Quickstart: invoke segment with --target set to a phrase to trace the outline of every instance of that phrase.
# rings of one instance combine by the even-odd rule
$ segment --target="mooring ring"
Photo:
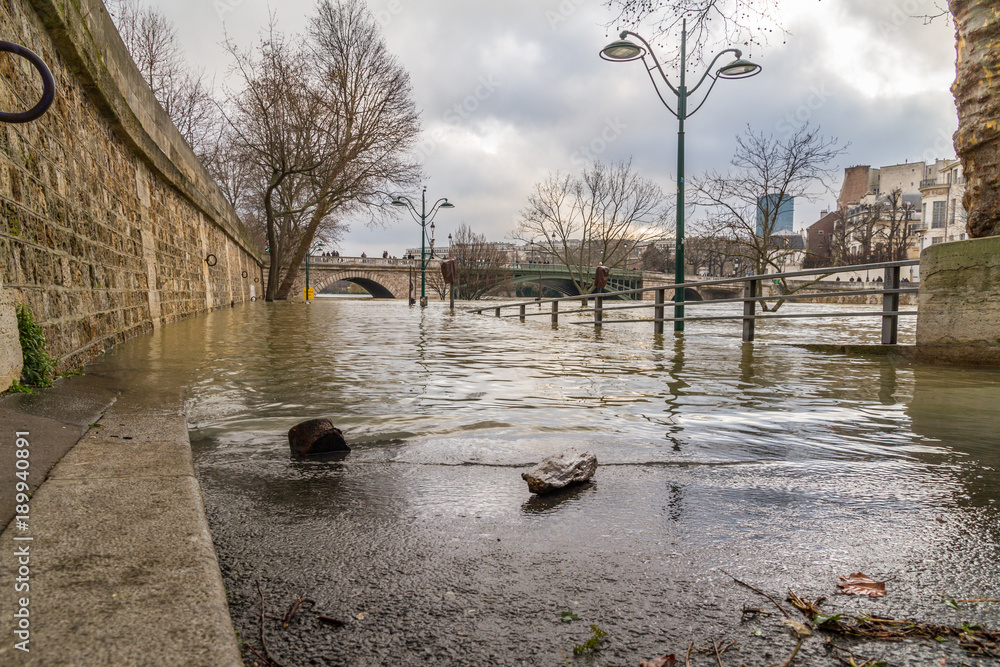
[[[33,108],[24,112],[0,112],[0,122],[15,123],[23,123],[35,120],[44,114],[54,101],[55,85],[51,72],[45,63],[37,54],[22,46],[10,42],[0,41],[0,52],[9,52],[20,56],[28,60],[41,75],[43,83],[43,90],[41,99]]]
[[[214,254],[210,254],[206,256],[205,260],[209,267],[214,267],[217,263],[217,258]]]
[[[248,273],[245,269],[243,272],[242,270],[242,276],[243,278],[247,278],[248,277]]]

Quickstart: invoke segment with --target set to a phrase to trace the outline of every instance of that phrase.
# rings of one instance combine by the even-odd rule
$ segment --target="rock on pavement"
[[[529,491],[538,494],[551,493],[572,484],[582,483],[591,479],[595,472],[598,464],[596,455],[588,451],[580,453],[573,447],[566,449],[560,454],[546,458],[533,468],[521,475],[528,485]]]

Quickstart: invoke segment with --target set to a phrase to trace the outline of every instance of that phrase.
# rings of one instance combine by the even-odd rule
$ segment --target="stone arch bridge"
[[[331,257],[315,256],[310,259],[310,287],[318,293],[337,282],[346,281],[359,285],[377,299],[406,299],[410,292],[410,281],[413,280],[415,297],[419,291],[420,271],[420,260],[349,257]],[[545,288],[573,297],[575,289],[565,269],[554,265],[523,264],[511,266],[514,276],[509,284],[531,284],[541,280]],[[608,291],[672,285],[673,275],[617,270],[611,273]],[[688,288],[688,298],[697,300],[729,297],[739,295],[731,289],[718,294],[719,289],[706,286],[705,291]],[[306,280],[305,270],[301,268],[292,289],[291,299],[302,299]],[[440,260],[434,258],[427,267],[428,276],[439,273]],[[653,299],[651,291],[644,298]]]

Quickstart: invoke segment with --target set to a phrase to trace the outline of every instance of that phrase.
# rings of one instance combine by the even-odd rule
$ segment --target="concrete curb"
[[[191,450],[179,395],[160,402],[128,393],[116,401],[52,470],[48,478],[31,498],[26,530],[13,520],[0,537],[0,597],[0,663],[7,665],[160,665],[215,666],[242,665],[222,580],[191,459]],[[12,441],[20,428],[15,420],[5,431]],[[27,435],[28,451],[44,444]],[[26,637],[28,653],[16,647]],[[17,623],[25,627],[27,634],[17,635]],[[15,470],[7,468],[2,474],[13,477]]]

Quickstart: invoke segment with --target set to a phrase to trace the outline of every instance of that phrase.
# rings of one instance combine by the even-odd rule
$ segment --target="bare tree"
[[[832,161],[846,149],[837,139],[822,136],[818,128],[803,126],[786,140],[748,129],[744,135],[737,137],[738,147],[731,163],[734,169],[724,173],[713,171],[696,180],[693,187],[693,202],[707,210],[708,218],[715,227],[714,235],[734,240],[741,256],[741,266],[757,274],[783,271],[788,258],[799,250],[788,246],[782,236],[776,234],[779,216],[786,203],[793,198],[812,199],[811,192],[817,183],[825,184],[833,174]]]
[[[450,248],[450,257],[457,260],[457,274],[455,284],[457,298],[471,300],[478,299],[510,281],[513,275],[507,254],[497,243],[489,242],[484,235],[475,233],[467,224],[462,223],[455,233]]]
[[[332,216],[343,216],[349,212],[366,212],[376,221],[385,210],[386,193],[415,186],[420,178],[420,168],[410,151],[420,131],[419,118],[413,99],[409,75],[396,58],[388,52],[377,21],[361,0],[321,0],[310,23],[307,60],[311,63],[310,84],[321,102],[322,113],[313,118],[317,133],[328,150],[318,168],[310,172],[308,199],[313,203],[309,217],[276,296],[280,299],[286,298],[317,231]]]
[[[849,211],[847,207],[841,207],[836,211],[831,234],[829,240],[829,245],[830,255],[835,265],[844,265],[852,263],[851,259],[850,240],[850,228],[849,224],[850,220]]]
[[[232,146],[246,164],[253,182],[249,189],[252,194],[251,208],[263,224],[270,261],[265,299],[272,302],[276,297],[282,268],[287,262],[288,248],[296,246],[300,239],[290,238],[288,230],[294,216],[309,209],[309,204],[297,200],[295,195],[302,187],[285,181],[300,180],[320,167],[326,155],[326,137],[318,131],[314,121],[323,111],[321,97],[310,92],[307,56],[274,28],[273,17],[271,24],[253,48],[244,50],[227,40],[226,46],[233,60],[232,70],[242,84],[241,90],[225,89],[227,99],[224,114],[231,132]]]
[[[884,204],[880,200],[873,203],[864,203],[853,208],[848,215],[849,255],[849,264],[873,262],[878,260],[877,245],[880,233],[880,222],[882,218]]]
[[[203,73],[193,71],[187,63],[173,25],[166,16],[157,10],[141,4],[140,0],[105,0],[108,10],[137,68],[158,101],[192,149],[201,157],[210,143],[216,119],[216,110],[210,87],[206,82]]]
[[[609,165],[596,161],[578,177],[554,173],[535,186],[513,235],[515,239],[523,241],[554,263],[565,267],[580,294],[592,293],[594,283],[594,267],[600,263],[610,268],[623,266],[637,244],[662,238],[667,229],[670,210],[661,189],[651,181],[640,176],[632,168],[631,161],[624,161]]]
[[[643,271],[666,273],[674,271],[675,264],[674,257],[667,251],[657,248],[655,244],[650,243],[640,258],[640,265]]]
[[[779,0],[672,0],[668,2],[651,2],[647,0],[605,0],[605,4],[617,13],[615,24],[633,27],[644,21],[660,35],[678,29],[683,19],[687,21],[693,55],[699,55],[704,47],[717,41],[725,41],[752,46],[760,46],[766,43],[767,36],[775,30],[784,33],[780,26]],[[679,50],[672,57],[679,57]]]
[[[918,235],[914,227],[914,220],[917,208],[914,203],[906,200],[901,189],[897,187],[890,191],[884,199],[882,222],[880,229],[882,244],[884,251],[882,261],[895,261],[907,259],[908,253],[914,246]]]

